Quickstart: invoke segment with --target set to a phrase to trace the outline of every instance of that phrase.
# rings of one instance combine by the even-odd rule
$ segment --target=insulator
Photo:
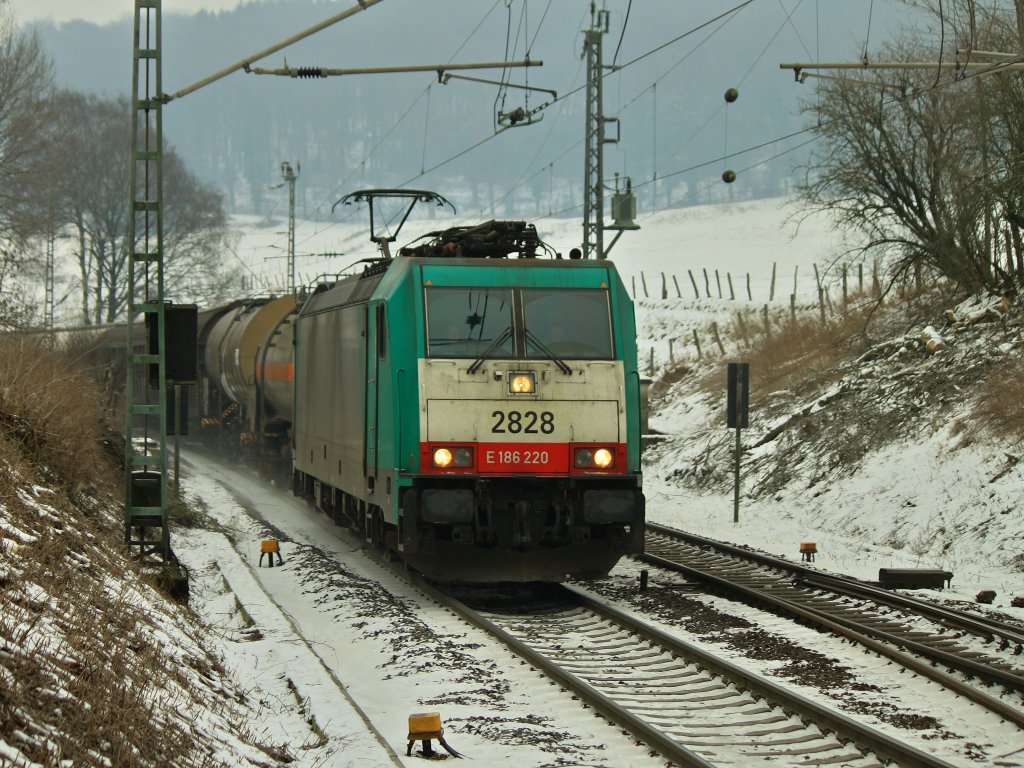
[[[321,67],[300,67],[298,70],[298,79],[324,78],[324,75]]]

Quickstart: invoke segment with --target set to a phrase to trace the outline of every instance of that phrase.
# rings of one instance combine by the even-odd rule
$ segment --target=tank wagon
[[[291,448],[288,431],[291,425],[293,396],[293,323],[299,308],[299,295],[291,294],[280,297],[252,299],[201,313],[198,324],[198,350],[203,370],[197,395],[203,433],[215,446],[237,452],[272,478],[288,477],[291,463]]]
[[[556,581],[605,575],[622,555],[642,551],[644,511],[640,466],[640,391],[633,306],[612,262],[537,257],[538,239],[532,225],[519,222],[490,222],[479,227],[437,231],[420,245],[365,263],[360,273],[320,282],[301,302],[293,296],[234,306],[214,319],[205,340],[205,379],[200,396],[220,440],[290,470],[292,489],[339,523],[352,527],[426,576],[441,581]]]

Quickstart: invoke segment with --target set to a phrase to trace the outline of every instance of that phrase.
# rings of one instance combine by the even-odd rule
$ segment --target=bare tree
[[[12,292],[3,290],[5,282],[11,280],[27,263],[26,250],[31,238],[44,234],[51,225],[48,202],[51,185],[50,149],[52,137],[48,97],[52,83],[52,66],[36,35],[17,30],[6,0],[0,0],[0,319],[6,319],[21,308]]]
[[[1024,131],[1024,101],[1019,74],[993,74],[984,78],[966,76],[965,71],[905,69],[865,70],[846,78],[823,80],[814,102],[805,108],[816,117],[814,129],[822,140],[810,163],[800,195],[811,208],[834,212],[843,225],[866,234],[864,254],[885,254],[897,274],[928,268],[960,285],[965,290],[1007,290],[1014,278],[999,255],[998,221],[1006,223],[1019,244],[1019,224],[1024,223]],[[956,49],[1018,50],[1020,41],[1013,9],[988,9],[984,14],[968,0],[956,0],[943,4],[925,0],[914,4],[934,11],[934,20],[943,26],[944,34],[909,32],[905,40],[878,54],[877,59],[896,61],[952,61]],[[945,50],[933,45],[936,38],[946,42]]]
[[[73,93],[60,93],[63,139],[76,163],[65,174],[61,199],[64,218],[75,231],[75,246],[79,272],[83,321],[87,323],[114,322],[122,317],[128,300],[128,264],[130,109],[126,99],[110,100]],[[228,280],[222,257],[228,233],[226,217],[220,197],[198,180],[172,148],[165,146],[163,161],[164,194],[163,233],[164,285],[167,298],[183,302],[203,299],[218,294]],[[137,232],[140,239],[148,233]]]

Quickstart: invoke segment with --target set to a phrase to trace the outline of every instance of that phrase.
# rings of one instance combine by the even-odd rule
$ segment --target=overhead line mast
[[[603,258],[603,209],[604,205],[603,166],[603,145],[605,141],[605,119],[603,115],[603,87],[602,36],[608,32],[609,14],[607,10],[596,11],[595,5],[591,2],[591,28],[584,32],[584,48],[587,61],[585,159],[585,190],[583,236],[583,258]]]
[[[126,342],[127,352],[125,399],[126,438],[125,457],[125,544],[140,559],[156,554],[165,566],[171,557],[167,519],[167,422],[165,332],[162,235],[162,114],[159,96],[161,85],[161,0],[135,0],[132,88],[131,161]],[[157,333],[155,349],[135,348],[136,319],[144,314]],[[155,393],[149,387],[150,375],[156,372]],[[142,443],[136,446],[136,431],[141,431]],[[156,529],[156,539],[150,539],[150,530]]]
[[[606,118],[603,113],[603,80],[605,67],[602,60],[602,36],[608,32],[610,12],[606,10],[597,11],[593,1],[591,7],[591,28],[584,32],[584,47],[587,60],[585,162],[585,190],[583,236],[583,258],[605,259],[623,231],[640,228],[635,223],[635,198],[628,177],[624,189],[620,190],[617,183],[612,205],[615,223],[607,228],[604,224],[604,199],[603,148],[605,143],[618,143],[619,135],[612,139],[606,137],[605,123],[618,123],[618,118]],[[605,229],[618,231],[609,248],[604,247],[604,233]]]

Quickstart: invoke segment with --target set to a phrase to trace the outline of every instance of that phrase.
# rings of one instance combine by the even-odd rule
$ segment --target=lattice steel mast
[[[171,556],[167,515],[167,402],[163,268],[163,214],[161,10],[161,0],[135,0],[131,110],[130,214],[128,239],[127,352],[125,400],[126,436],[125,485],[125,541],[131,552],[141,558],[156,554],[164,564]],[[153,345],[136,344],[135,330],[142,315],[154,326]]]
[[[609,14],[607,10],[597,11],[591,2],[591,28],[584,32],[584,46],[587,63],[585,157],[585,191],[583,237],[583,258],[603,258],[603,216],[604,200],[603,169],[603,146],[605,142],[605,132],[602,89],[603,85],[602,36],[608,31]]]

